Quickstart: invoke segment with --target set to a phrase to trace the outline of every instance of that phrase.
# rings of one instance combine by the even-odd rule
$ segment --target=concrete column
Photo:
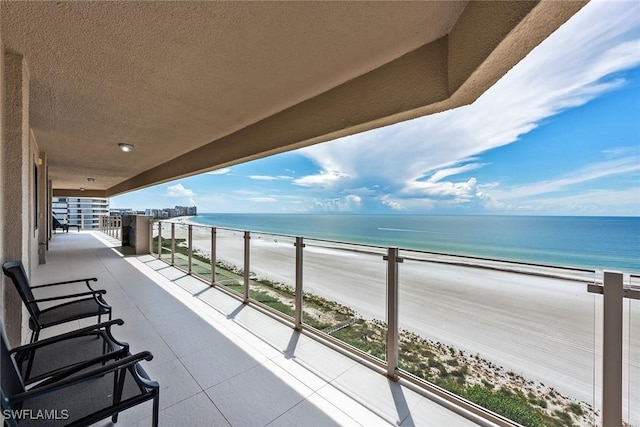
[[[29,228],[30,218],[29,199],[31,192],[29,186],[32,163],[29,153],[30,144],[29,123],[29,73],[22,55],[5,50],[3,55],[4,63],[2,67],[2,92],[1,96],[2,108],[2,133],[1,140],[2,162],[2,210],[0,214],[0,222],[2,229],[2,262],[9,260],[23,260],[26,271],[31,272],[31,264],[29,249]],[[3,276],[2,280],[3,306],[3,321],[8,338],[13,346],[21,343],[22,315],[22,303],[13,284]]]

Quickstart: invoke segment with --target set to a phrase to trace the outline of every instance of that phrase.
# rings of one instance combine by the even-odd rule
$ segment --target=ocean
[[[640,217],[580,217],[558,216],[449,216],[415,215],[363,215],[267,214],[222,214],[204,213],[192,218],[193,222],[205,225],[275,234],[387,247],[392,246],[407,249],[565,267],[617,270],[640,275]]]

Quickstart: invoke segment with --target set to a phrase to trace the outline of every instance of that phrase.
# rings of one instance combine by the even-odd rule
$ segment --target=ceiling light
[[[133,150],[134,146],[130,144],[124,143],[119,143],[118,145],[120,149],[124,152],[130,152]]]
[[[82,187],[81,186],[80,191],[85,191],[85,189],[86,188]]]
[[[88,182],[93,183],[95,182],[95,178],[89,177],[87,179]]]

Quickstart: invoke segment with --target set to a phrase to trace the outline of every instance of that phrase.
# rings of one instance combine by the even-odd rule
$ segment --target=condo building
[[[109,214],[109,200],[106,198],[90,198],[68,197],[53,197],[52,202],[52,214],[62,223],[77,226],[81,229],[86,230],[98,229],[100,216]]]

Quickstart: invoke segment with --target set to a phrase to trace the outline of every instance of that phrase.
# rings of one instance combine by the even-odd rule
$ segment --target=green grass
[[[534,406],[530,404],[524,396],[505,389],[493,390],[481,385],[473,385],[473,386],[462,388],[460,392],[461,396],[483,407],[506,417],[516,422],[525,426],[536,427],[543,427],[546,425],[541,411]]]
[[[370,328],[367,322],[361,319],[348,327],[338,330],[331,335],[338,339],[339,339],[346,343],[351,345],[382,360],[386,360],[386,352],[385,337],[381,336],[381,330]]]

